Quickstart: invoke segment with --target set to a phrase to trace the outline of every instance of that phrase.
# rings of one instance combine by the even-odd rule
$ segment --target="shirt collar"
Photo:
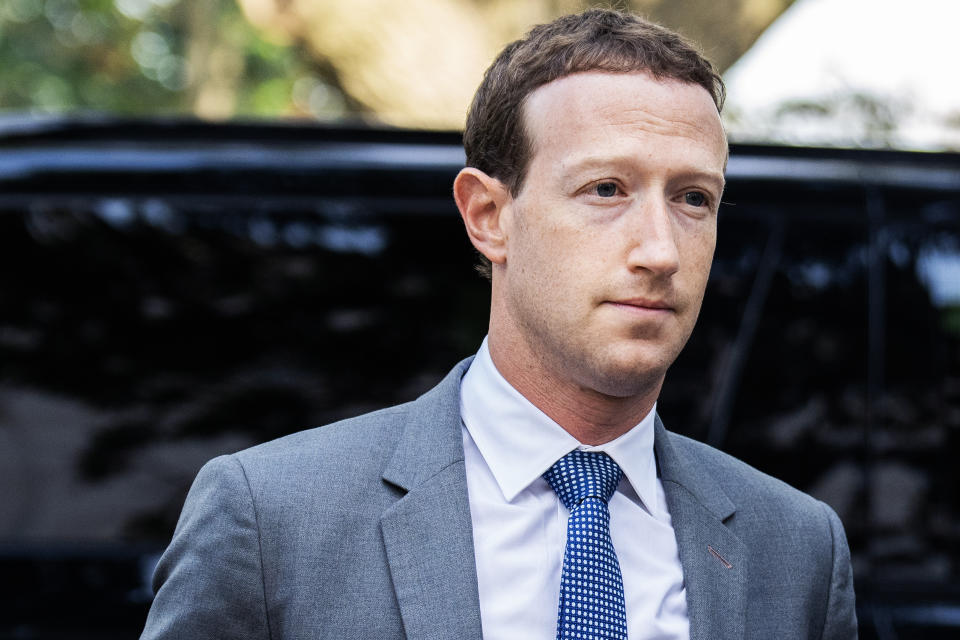
[[[595,446],[583,445],[523,396],[503,378],[491,360],[486,337],[462,381],[460,395],[462,419],[466,428],[491,471],[508,503],[543,474],[562,456],[575,449],[605,452],[619,465],[631,487],[649,511],[657,511],[656,468],[653,450],[655,405],[640,423],[613,441]]]

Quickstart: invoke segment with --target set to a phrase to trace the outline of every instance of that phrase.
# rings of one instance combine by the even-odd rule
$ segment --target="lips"
[[[667,300],[635,297],[637,298],[633,298],[607,301],[611,304],[622,307],[630,308],[634,308],[638,310],[661,311],[674,311],[674,307],[672,303]]]

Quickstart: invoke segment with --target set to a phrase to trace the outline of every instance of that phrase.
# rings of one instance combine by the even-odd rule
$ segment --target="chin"
[[[589,387],[600,393],[613,397],[624,398],[632,397],[653,392],[658,393],[664,379],[667,368],[672,361],[661,357],[626,358],[620,357],[598,363],[592,372]]]

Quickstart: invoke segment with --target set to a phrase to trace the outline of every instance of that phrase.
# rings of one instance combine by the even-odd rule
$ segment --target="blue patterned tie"
[[[622,472],[618,465],[604,453],[574,450],[559,460],[543,476],[570,512],[567,528],[567,539],[562,569],[557,632],[557,640],[578,639],[627,639],[626,615],[621,571],[610,536],[608,501],[618,485]]]

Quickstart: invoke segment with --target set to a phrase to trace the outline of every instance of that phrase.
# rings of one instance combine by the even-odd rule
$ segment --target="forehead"
[[[600,72],[588,72],[570,75],[539,87],[528,96],[524,104],[524,123],[534,158],[543,153],[575,153],[577,148],[586,146],[595,152],[626,143],[639,141],[649,146],[679,143],[703,153],[706,159],[710,156],[722,156],[721,163],[725,164],[727,149],[726,139],[716,107],[710,94],[701,86],[669,79],[658,79],[645,72],[620,74]]]

